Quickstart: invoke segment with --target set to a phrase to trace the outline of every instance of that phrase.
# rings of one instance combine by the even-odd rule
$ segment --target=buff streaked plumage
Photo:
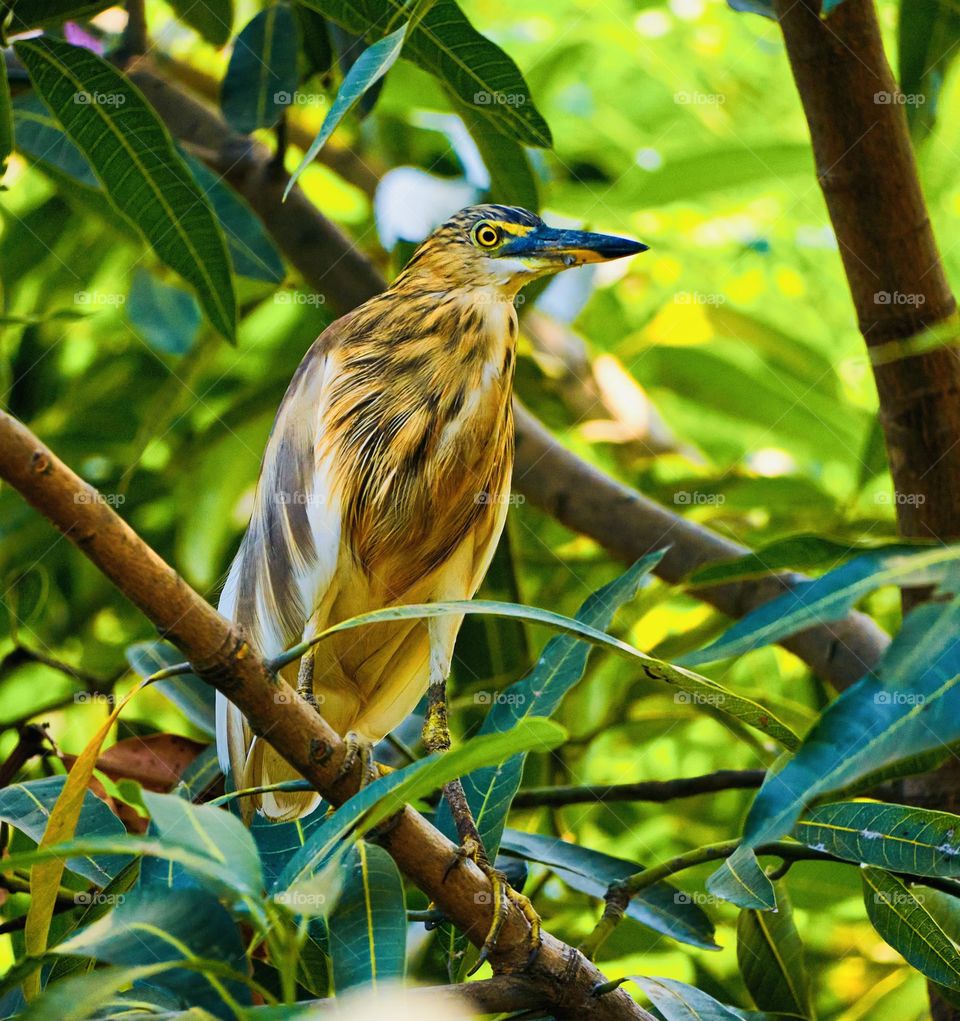
[[[590,259],[595,250],[581,244],[604,236],[549,230],[534,214],[510,207],[480,206],[461,211],[426,240],[390,288],[329,326],[305,355],[282,402],[265,451],[251,521],[220,598],[220,611],[241,625],[258,651],[269,657],[347,617],[394,604],[472,598],[486,571],[504,525],[513,459],[512,385],[518,327],[513,297],[533,277]],[[408,716],[430,684],[446,679],[461,618],[443,617],[424,622],[395,622],[344,632],[316,646],[312,685],[319,709],[334,729],[376,742]],[[223,766],[238,787],[269,785],[296,775],[270,747],[251,733],[238,710],[218,695],[218,745]],[[319,799],[311,794],[277,793],[260,796],[255,805],[268,819],[288,819],[310,812]],[[297,679],[297,663],[283,671],[292,683]],[[484,243],[497,235],[496,251]]]

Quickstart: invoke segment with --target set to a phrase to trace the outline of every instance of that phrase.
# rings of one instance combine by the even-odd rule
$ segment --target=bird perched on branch
[[[647,246],[623,238],[547,227],[538,216],[519,208],[483,204],[459,211],[425,240],[390,288],[329,326],[305,355],[281,403],[263,459],[252,518],[223,590],[219,611],[240,625],[259,652],[268,659],[352,615],[397,604],[472,598],[485,574],[504,525],[509,496],[514,444],[511,395],[518,322],[513,298],[532,279],[578,265],[633,255]],[[444,687],[462,617],[448,616],[422,621],[401,620],[339,633],[320,643],[284,671],[335,730],[348,739],[352,762],[400,723],[428,692],[424,742],[429,751],[449,748]],[[253,735],[240,712],[218,692],[217,734],[222,766],[238,788],[270,785],[297,775],[265,740]],[[268,820],[289,820],[310,812],[319,800],[312,792],[271,792],[250,800]],[[446,790],[467,854],[487,865],[458,780]]]

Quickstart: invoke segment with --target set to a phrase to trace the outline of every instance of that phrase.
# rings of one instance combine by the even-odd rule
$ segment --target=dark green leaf
[[[20,830],[34,841],[39,842],[47,826],[52,808],[62,791],[66,778],[62,775],[11,785],[0,790],[0,819]],[[101,837],[123,838],[126,832],[122,823],[106,804],[88,790],[85,794],[75,833],[78,838]],[[105,856],[72,858],[66,862],[69,869],[101,887],[106,886],[130,861],[129,856],[112,854]]]
[[[643,870],[641,865],[552,837],[507,829],[503,832],[501,851],[549,866],[571,887],[594,897],[602,898],[610,884]],[[684,943],[710,950],[720,949],[714,940],[714,927],[709,918],[690,896],[668,883],[660,882],[642,890],[631,899],[625,914],[644,926]]]
[[[667,1021],[775,1021],[788,1015],[751,1011],[724,1005],[703,991],[675,980],[634,976],[632,980],[641,987]]]
[[[141,889],[138,893],[123,896],[114,910],[56,947],[58,953],[83,956],[121,966],[131,966],[165,962],[176,963],[196,956],[213,959],[243,975],[247,969],[244,947],[235,922],[214,896],[201,890],[167,891],[159,898],[154,891]],[[175,995],[185,1005],[203,1007],[218,1017],[233,1017],[218,987],[239,1003],[249,1005],[253,1002],[246,984],[175,968],[152,980]]]
[[[126,306],[127,315],[135,330],[156,350],[164,354],[183,355],[195,344],[201,320],[200,309],[193,294],[165,283],[147,271],[137,268]]]
[[[680,663],[693,666],[741,654],[775,642],[815,624],[819,625],[840,619],[852,610],[858,600],[875,589],[888,585],[929,585],[943,581],[960,555],[960,545],[927,547],[893,546],[863,554],[816,580],[798,583],[788,593],[762,605],[744,617],[719,639],[705,649],[681,658]]]
[[[809,846],[824,850],[843,859],[912,875],[949,877],[960,875],[960,817],[949,813],[892,804],[862,801],[830,803],[816,807],[794,826],[792,836]]]
[[[225,119],[238,131],[247,133],[259,128],[269,128],[276,124],[284,110],[291,102],[297,87],[297,31],[292,12],[286,4],[278,3],[255,15],[237,37],[221,91],[220,103]]]
[[[442,616],[452,614],[482,614],[522,620],[543,625],[561,633],[574,636],[612,652],[629,662],[649,680],[665,682],[681,690],[678,701],[704,706],[754,727],[789,748],[797,747],[799,739],[777,716],[761,705],[734,693],[708,678],[646,655],[628,644],[570,618],[544,609],[476,599],[397,606],[358,615],[328,628],[309,642],[314,643],[335,633],[378,622]],[[272,661],[275,669],[300,657],[306,645],[302,644],[287,650]]]
[[[776,892],[772,883],[761,867],[755,855],[750,848],[742,847],[724,862],[708,879],[706,885],[708,890],[713,894],[744,909],[771,911],[777,910]]]
[[[296,20],[303,64],[303,78],[307,79],[317,74],[325,74],[330,70],[333,60],[333,51],[328,23],[322,15],[300,3],[295,3],[293,9],[294,16]]]
[[[153,685],[182,710],[189,721],[210,736],[216,736],[215,713],[215,689],[194,674],[186,674],[157,681]],[[163,669],[182,662],[183,657],[172,644],[161,641],[135,643],[126,650],[126,658],[132,669],[140,676],[146,678]]]
[[[65,21],[92,17],[101,11],[114,5],[114,0],[13,0],[12,7],[13,14],[8,34],[13,35],[35,28],[48,27],[61,24]]]
[[[177,784],[172,793],[188,801],[197,801],[217,781],[221,774],[216,747],[212,745],[197,756],[186,768],[181,775]]]
[[[34,95],[18,96],[13,103],[16,147],[23,153],[35,161],[52,166],[81,184],[99,190],[100,185],[88,162],[65,133],[44,103]]]
[[[285,198],[303,171],[314,159],[342,119],[371,87],[383,77],[396,60],[405,41],[406,29],[406,24],[372,45],[359,56],[345,77],[335,99],[322,124],[319,132],[289,180],[284,193]]]
[[[549,128],[535,107],[527,85],[513,60],[501,49],[475,30],[454,0],[439,0],[426,14],[411,34],[404,49],[407,57],[438,78],[464,103],[471,104],[499,130],[525,144],[548,147],[552,144]],[[361,34],[369,41],[381,39],[404,14],[406,0],[388,0],[387,4],[375,0],[303,0],[303,2],[354,33]]]
[[[772,0],[728,0],[728,4],[734,11],[752,13],[758,14],[771,19],[776,20],[776,14],[774,10]]]
[[[239,275],[272,283],[279,283],[285,276],[283,261],[272,239],[259,218],[242,198],[219,177],[193,156],[182,153],[194,179],[209,201],[225,235],[234,270]]]
[[[0,76],[0,181],[4,175],[8,159],[13,150],[14,144],[14,134],[13,117],[9,85],[5,69],[3,67],[3,72]]]
[[[911,964],[933,981],[954,989],[960,989],[960,952],[922,904],[923,891],[918,891],[916,896],[897,878],[880,869],[866,867],[861,870],[865,906],[871,922],[881,937]]]
[[[516,722],[529,716],[551,716],[557,709],[565,695],[583,676],[590,650],[589,646],[572,635],[566,634],[551,638],[530,674],[500,693],[485,692],[491,704],[481,728],[481,733],[507,732]],[[464,789],[488,855],[495,858],[512,801],[520,785],[526,756],[516,755],[497,765],[463,777]],[[576,620],[603,632],[609,628],[617,610],[634,598],[650,572],[662,558],[663,550],[641,559],[623,575],[591,595],[579,610]],[[438,812],[438,827],[454,840],[456,831],[448,806],[444,801]]]
[[[727,863],[736,867],[743,856],[752,855],[751,848],[791,832],[801,812],[820,794],[842,788],[890,763],[950,744],[960,738],[960,597],[950,602],[927,604],[914,609],[873,673],[848,689],[822,713],[821,717],[806,736],[800,749],[768,774],[749,811],[745,827],[744,846]]]
[[[159,258],[195,286],[205,311],[216,329],[232,341],[236,331],[236,304],[226,244],[210,206],[177,153],[164,126],[140,94],[119,71],[93,53],[53,39],[37,38],[15,43],[16,52],[28,70],[37,91],[93,169],[114,205],[151,245]]]
[[[878,93],[875,98],[889,103],[906,99],[905,107],[911,130],[918,141],[927,135],[935,123],[939,98],[945,77],[957,54],[957,47],[960,42],[960,12],[954,0],[911,0],[899,5],[898,32],[899,73],[901,97],[894,93]]]
[[[222,47],[230,39],[234,17],[234,7],[233,0],[170,0],[171,6],[181,20],[194,29],[209,42],[216,47]]]
[[[406,914],[403,884],[396,866],[387,851],[361,840],[353,846],[343,866],[344,881],[337,904],[328,920],[329,944],[335,988],[339,991],[358,985],[375,985],[379,982],[402,979],[405,968]]]
[[[804,959],[803,946],[792,915],[792,906],[783,883],[775,885],[777,911],[742,910],[739,916],[737,930],[737,956],[741,975],[756,1005],[764,1010],[785,1012],[807,1018],[813,1018],[811,989]]]

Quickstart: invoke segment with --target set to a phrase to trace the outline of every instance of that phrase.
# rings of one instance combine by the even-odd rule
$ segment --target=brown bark
[[[255,733],[262,736],[330,801],[339,805],[357,790],[359,764],[347,778],[338,774],[346,750],[340,738],[313,708],[267,668],[236,629],[182,580],[102,499],[95,490],[70,470],[23,425],[0,410],[0,477],[18,490],[30,504],[53,523],[189,659],[198,675],[227,695],[243,711]],[[597,997],[591,991],[606,980],[596,967],[574,949],[545,932],[539,955],[528,965],[528,923],[511,904],[491,963],[498,973],[521,973],[557,1019],[652,1020],[622,989]],[[489,880],[469,861],[446,875],[456,847],[408,805],[381,841],[401,869],[477,946],[482,943],[491,921]]]
[[[793,72],[810,129],[819,180],[838,241],[860,327],[873,360],[882,422],[896,495],[898,526],[904,536],[946,540],[960,537],[960,363],[953,343],[911,356],[890,347],[891,342],[909,341],[944,323],[951,329],[957,306],[944,273],[919,181],[903,105],[895,101],[898,90],[886,58],[872,0],[845,0],[826,20],[819,17],[820,0],[775,0]],[[941,772],[911,781],[914,795],[930,807],[956,812],[960,806],[953,774]],[[930,989],[934,1021],[960,1020],[960,1013]],[[926,592],[904,593],[906,607],[926,596]]]

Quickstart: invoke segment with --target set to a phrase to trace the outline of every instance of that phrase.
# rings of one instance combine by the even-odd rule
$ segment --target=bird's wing
[[[302,361],[279,408],[263,457],[251,520],[224,587],[219,604],[219,611],[242,627],[248,639],[262,656],[272,657],[301,640],[315,607],[321,600],[335,572],[340,545],[341,518],[339,493],[329,461],[318,455],[318,440],[331,377],[336,370],[338,324],[334,324],[319,337]],[[217,701],[217,745],[222,769],[240,785],[255,741],[240,711],[218,692]],[[256,749],[258,760],[268,750]]]

